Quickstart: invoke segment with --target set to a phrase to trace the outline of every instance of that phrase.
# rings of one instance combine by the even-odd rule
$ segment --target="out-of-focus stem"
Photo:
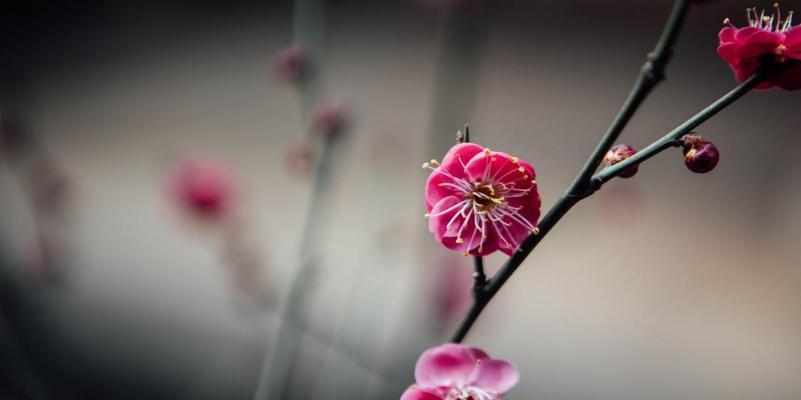
[[[298,264],[290,284],[284,308],[279,314],[279,328],[276,340],[266,354],[253,400],[289,399],[298,352],[303,314],[306,307],[309,292],[313,285],[316,268],[314,257],[318,249],[321,227],[327,208],[330,177],[333,171],[333,161],[338,135],[324,135],[320,157],[314,169],[308,211],[304,228],[302,232]],[[325,26],[326,0],[295,0],[294,17],[294,41],[307,51],[312,59],[314,71],[307,79],[301,82],[299,88],[302,123],[307,124],[313,106],[319,102],[322,91],[321,62]]]

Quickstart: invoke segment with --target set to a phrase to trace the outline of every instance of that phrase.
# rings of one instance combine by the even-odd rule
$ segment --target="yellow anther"
[[[430,214],[429,213],[425,213],[424,216],[424,218],[429,218],[430,216]]]
[[[534,235],[538,235],[540,233],[540,229],[538,227],[534,227],[531,231]]]
[[[454,241],[458,244],[460,244],[464,242],[465,241],[461,238],[458,238]]]
[[[488,148],[484,148],[484,150],[483,150],[485,154],[485,155],[489,155],[491,152],[492,151]]]
[[[529,176],[528,175],[524,175],[523,178],[525,180],[529,179]]]
[[[468,253],[466,252],[464,252],[461,254],[465,257],[469,256],[468,255]]]
[[[522,173],[525,172],[525,168],[524,167],[520,167],[519,166],[518,171]]]
[[[510,160],[513,164],[517,164],[519,160],[517,157],[511,157]]]
[[[430,165],[436,168],[437,167],[439,166],[439,162],[435,159],[433,159],[430,161]]]
[[[730,18],[726,18],[723,20],[723,24],[726,25],[730,24]]]
[[[780,6],[778,2],[775,2],[773,5],[774,8],[779,8],[779,6]]]
[[[422,165],[422,169],[428,169],[430,167],[430,163],[426,162],[425,161]]]
[[[531,180],[531,184],[536,185],[537,183],[537,181],[535,180]]]

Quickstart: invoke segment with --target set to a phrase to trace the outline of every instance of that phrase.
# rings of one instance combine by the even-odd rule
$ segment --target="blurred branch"
[[[325,218],[327,207],[331,176],[333,172],[335,148],[340,135],[324,135],[320,158],[316,162],[310,194],[310,200],[304,228],[302,232],[298,264],[290,284],[284,309],[280,313],[278,335],[273,345],[266,353],[260,376],[254,396],[254,400],[278,399],[283,400],[289,398],[302,330],[302,315],[308,300],[308,294],[314,285],[317,265],[313,258],[319,248],[320,222]],[[295,0],[294,5],[294,40],[311,54],[314,64],[314,72],[311,78],[300,87],[300,106],[304,124],[308,121],[311,109],[319,100],[322,92],[321,63],[325,26],[326,0]]]

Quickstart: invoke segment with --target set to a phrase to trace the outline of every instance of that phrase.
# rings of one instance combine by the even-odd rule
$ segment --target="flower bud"
[[[636,153],[636,149],[629,145],[625,144],[617,144],[609,149],[609,151],[604,155],[603,161],[607,166],[611,166],[630,157]],[[638,170],[638,166],[636,165],[618,175],[622,178],[629,178],[635,175]]]
[[[705,173],[709,172],[715,168],[719,161],[719,151],[713,143],[704,139],[702,136],[691,133],[680,138],[684,149],[684,162],[688,169],[696,173]]]
[[[311,128],[325,136],[332,137],[338,136],[349,128],[351,121],[351,114],[349,109],[341,101],[335,100],[326,100],[313,110],[311,116]]]
[[[279,52],[274,56],[273,63],[273,74],[276,79],[282,82],[293,83],[297,83],[304,79],[309,74],[310,66],[308,56],[304,50],[299,46],[293,45]]]

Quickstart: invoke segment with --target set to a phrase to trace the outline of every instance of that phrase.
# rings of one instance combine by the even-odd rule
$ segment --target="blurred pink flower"
[[[296,83],[303,79],[309,72],[309,61],[306,53],[299,45],[293,45],[276,53],[273,59],[273,76],[280,81],[291,83]]]
[[[738,28],[729,23],[728,19],[724,22],[729,25],[725,27],[719,33],[720,42],[717,52],[731,67],[734,71],[737,79],[742,82],[752,76],[762,65],[785,65],[782,69],[758,86],[761,90],[777,86],[787,90],[796,90],[801,89],[801,29],[796,26],[792,26],[792,11],[783,19],[780,11],[777,5],[776,14],[766,15],[764,10],[760,13],[754,8],[747,8],[749,23],[748,27]]]
[[[208,218],[219,217],[227,213],[232,205],[235,194],[235,185],[230,172],[222,162],[206,158],[188,158],[178,162],[173,168],[170,177],[170,192],[180,207],[197,216]]]
[[[425,351],[418,360],[415,369],[415,376],[416,384],[406,390],[400,400],[495,400],[499,399],[516,385],[519,379],[518,371],[513,365],[505,361],[493,359],[480,349],[468,347],[459,344],[449,343]]]
[[[433,170],[427,181],[425,195],[429,229],[440,243],[450,249],[473,255],[487,255],[499,249],[510,256],[523,239],[533,232],[539,232],[535,225],[539,219],[541,201],[537,189],[534,169],[526,162],[501,152],[494,152],[473,143],[455,145],[446,155],[441,165],[435,159],[423,166]]]
[[[326,100],[313,110],[311,116],[311,128],[316,131],[328,137],[334,137],[344,132],[349,126],[351,117],[349,109],[339,100]]]

